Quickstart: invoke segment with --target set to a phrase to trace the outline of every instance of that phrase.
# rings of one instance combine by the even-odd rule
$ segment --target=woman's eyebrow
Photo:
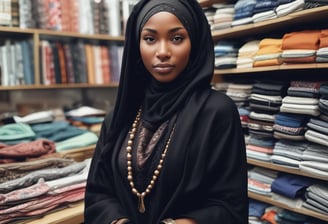
[[[175,27],[171,29],[170,28],[169,33],[173,33],[186,28],[183,27]],[[155,33],[153,34],[157,33],[157,30],[155,29],[145,27],[142,31],[147,31],[151,33]]]

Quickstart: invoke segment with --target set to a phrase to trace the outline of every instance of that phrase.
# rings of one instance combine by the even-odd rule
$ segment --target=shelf
[[[237,26],[221,30],[215,31],[212,34],[214,41],[222,39],[231,38],[250,37],[254,35],[266,34],[271,32],[278,31],[278,33],[280,28],[293,27],[298,24],[303,24],[307,22],[314,21],[325,21],[328,16],[328,6],[324,6],[320,7],[295,12],[279,18],[264,21],[255,23]]]
[[[237,1],[229,0],[200,0],[198,1],[201,6],[202,7],[204,8],[209,7],[216,3],[220,3],[235,4],[236,2]]]
[[[6,27],[0,26],[0,33],[15,33],[32,35],[35,34],[42,36],[53,36],[62,37],[73,38],[88,39],[105,40],[114,41],[118,41],[123,42],[125,37],[121,36],[112,36],[104,34],[85,34],[74,32],[67,32],[51,30],[35,29],[26,28],[10,27]]]
[[[5,90],[32,90],[51,89],[71,89],[78,88],[76,89],[87,88],[113,88],[118,87],[118,83],[106,84],[90,84],[84,83],[82,84],[66,84],[46,85],[30,85],[10,86],[0,86],[0,91]]]
[[[39,219],[35,219],[32,221],[26,221],[23,223],[28,224],[39,224],[43,223],[50,224],[79,224],[84,222],[84,202],[80,202],[71,205],[67,208],[53,212]]]
[[[283,172],[304,176],[312,178],[324,180],[328,180],[328,177],[321,176],[315,175],[311,173],[307,173],[296,168],[293,168],[285,166],[275,164],[258,160],[254,159],[247,158],[247,163],[253,165],[263,167],[265,168]]]
[[[249,197],[256,200],[260,201],[277,206],[278,207],[289,210],[295,212],[299,213],[313,217],[326,221],[328,221],[328,216],[318,212],[312,211],[308,209],[295,207],[291,207],[285,204],[273,199],[269,196],[265,196],[254,193],[249,191],[248,194]]]
[[[286,64],[271,66],[254,67],[250,68],[241,68],[221,69],[215,69],[214,74],[214,76],[226,75],[233,74],[237,74],[242,75],[246,73],[258,73],[272,71],[296,70],[319,69],[327,69],[328,67],[328,63],[305,63],[301,64]]]

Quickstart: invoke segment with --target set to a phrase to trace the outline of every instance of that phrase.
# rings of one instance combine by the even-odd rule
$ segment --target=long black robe
[[[117,99],[112,118],[108,117],[104,120],[101,132],[92,161],[88,178],[85,199],[85,224],[108,224],[114,220],[125,217],[137,224],[158,224],[161,219],[168,218],[190,217],[196,220],[198,224],[246,224],[248,219],[247,177],[246,152],[238,111],[233,101],[228,96],[210,89],[210,82],[212,78],[214,65],[214,49],[208,21],[196,0],[155,0],[160,4],[168,4],[172,6],[179,3],[176,13],[188,14],[189,21],[186,25],[192,46],[189,64],[179,77],[171,83],[164,84],[155,82],[146,70],[142,68],[138,38],[138,21],[146,16],[142,10],[149,0],[141,0],[132,11],[127,24],[120,82]],[[153,124],[159,125],[177,115],[176,126],[160,175],[149,195],[145,196],[146,208],[145,214],[138,213],[137,205],[137,198],[131,191],[127,178],[127,172],[125,167],[119,166],[119,154],[140,105],[143,107],[142,119]]]
[[[180,114],[176,123],[176,129],[167,153],[161,174],[152,192],[153,206],[147,209],[146,215],[141,215],[137,209],[137,199],[132,193],[127,181],[127,171],[118,169],[118,156],[121,144],[124,138],[117,139],[117,147],[105,155],[101,155],[101,151],[110,146],[104,142],[108,134],[105,121],[95,153],[95,159],[89,180],[89,190],[86,195],[87,199],[86,214],[86,223],[106,224],[121,217],[127,217],[138,224],[157,224],[161,219],[171,217],[187,217],[194,218],[198,224],[214,224],[221,223],[228,224],[247,223],[248,217],[247,181],[246,152],[238,112],[232,100],[221,93],[209,90],[194,93]],[[142,223],[138,220],[148,220]],[[125,130],[126,134],[129,126]]]

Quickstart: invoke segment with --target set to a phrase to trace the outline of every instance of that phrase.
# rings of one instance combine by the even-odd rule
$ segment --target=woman
[[[209,25],[197,0],[141,0],[134,8],[128,20],[119,89],[112,119],[106,118],[97,144],[88,178],[85,200],[85,224],[120,223],[151,224],[165,223],[188,224],[236,224],[247,223],[248,215],[246,152],[238,111],[233,101],[224,94],[211,90],[210,83],[213,74],[214,62],[214,50]]]

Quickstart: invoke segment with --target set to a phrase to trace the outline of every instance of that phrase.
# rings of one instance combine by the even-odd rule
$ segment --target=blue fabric
[[[251,199],[249,201],[249,216],[258,217],[260,218],[264,213],[266,208],[270,206],[272,206],[268,204],[263,202],[262,202]]]
[[[293,114],[289,113],[280,112],[276,114],[275,117],[274,123],[280,125],[284,126],[297,128],[300,127],[304,127],[308,121],[309,121],[310,117],[306,115]]]
[[[304,198],[306,188],[314,183],[311,179],[306,177],[290,174],[284,173],[282,173],[272,182],[271,187],[272,192],[274,192],[280,194],[289,198],[295,198],[300,197]]]

